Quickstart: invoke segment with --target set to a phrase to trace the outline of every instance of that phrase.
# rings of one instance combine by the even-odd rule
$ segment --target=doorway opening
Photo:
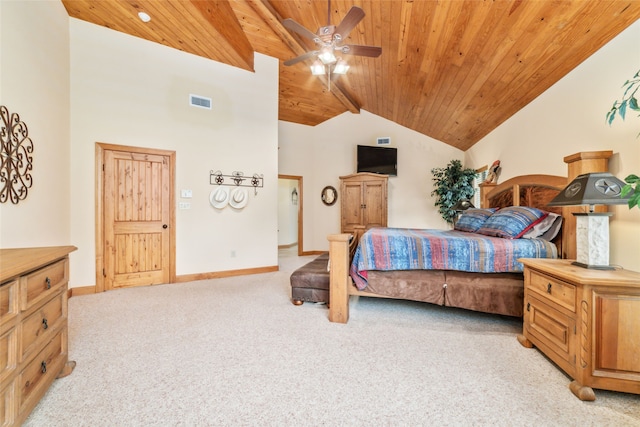
[[[278,250],[289,248],[292,249],[297,246],[297,256],[303,256],[303,177],[291,175],[278,175]]]

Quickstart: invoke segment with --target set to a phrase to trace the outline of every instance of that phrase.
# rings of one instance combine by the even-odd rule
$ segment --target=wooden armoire
[[[354,233],[355,226],[363,226],[365,229],[378,226],[383,227],[387,227],[387,218],[388,202],[387,197],[388,179],[388,175],[385,175],[363,172],[340,177],[341,183],[341,190],[340,194],[341,206],[341,233]]]

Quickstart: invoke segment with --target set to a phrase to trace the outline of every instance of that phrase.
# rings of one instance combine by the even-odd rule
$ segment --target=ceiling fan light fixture
[[[331,0],[329,0],[327,9],[328,21],[327,25],[319,28],[315,34],[291,18],[282,19],[282,25],[286,28],[314,41],[317,45],[317,50],[310,50],[291,59],[284,61],[284,66],[290,66],[309,59],[315,59],[310,69],[314,76],[326,76],[327,88],[331,91],[332,74],[343,75],[347,73],[350,67],[342,58],[337,58],[335,53],[369,57],[378,57],[382,51],[381,47],[358,45],[342,45],[343,41],[348,38],[349,34],[365,16],[364,10],[357,6],[352,6],[342,20],[338,26],[331,25]]]
[[[320,51],[318,57],[322,62],[324,64],[331,64],[335,63],[337,59],[334,54],[333,51],[333,47],[331,46],[324,46]]]
[[[316,76],[319,75],[324,75],[325,73],[325,67],[320,60],[316,60],[311,66],[310,68],[312,73],[312,75]]]
[[[336,64],[333,70],[333,73],[343,75],[347,73],[350,67],[347,62],[342,59],[339,59]]]

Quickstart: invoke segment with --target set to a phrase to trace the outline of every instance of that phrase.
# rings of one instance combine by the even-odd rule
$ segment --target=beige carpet
[[[70,357],[78,363],[73,375],[57,380],[26,422],[26,426],[404,426],[433,425],[510,426],[640,426],[640,396],[596,390],[596,402],[580,402],[568,389],[569,379],[536,350],[522,348],[514,336],[522,329],[518,320],[419,303],[361,298],[352,303],[351,320],[347,325],[329,323],[324,305],[306,303],[300,307],[290,304],[289,274],[311,258],[281,257],[279,272],[250,276],[122,290],[73,298],[69,301]]]

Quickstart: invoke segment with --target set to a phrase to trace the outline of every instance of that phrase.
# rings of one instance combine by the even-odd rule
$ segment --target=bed
[[[561,258],[563,254],[563,231],[556,228],[567,221],[561,208],[552,208],[545,205],[567,185],[567,177],[545,175],[526,175],[510,179],[500,184],[481,185],[481,209],[470,210],[470,216],[485,215],[485,220],[472,218],[478,222],[463,220],[466,210],[458,221],[465,223],[453,230],[429,230],[386,228],[360,230],[353,234],[330,235],[330,295],[329,318],[332,322],[347,323],[349,314],[349,297],[353,295],[411,300],[509,316],[522,317],[524,292],[523,267],[518,258],[542,257],[547,258]],[[525,229],[503,229],[490,219],[501,217],[511,224],[509,215],[525,215],[530,223]],[[533,228],[544,221],[547,225],[552,221],[556,234],[552,239],[540,238],[524,238],[527,232],[534,236]],[[481,226],[476,229],[464,227],[469,224]]]

